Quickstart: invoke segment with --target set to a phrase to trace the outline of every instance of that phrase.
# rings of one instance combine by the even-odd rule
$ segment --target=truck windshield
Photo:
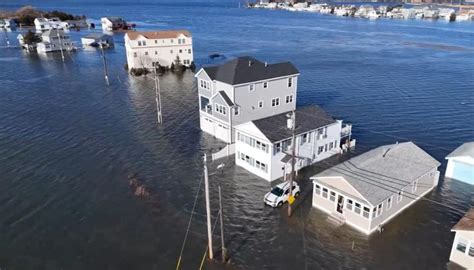
[[[283,190],[281,189],[282,188],[276,187],[272,189],[271,193],[277,196],[281,196],[283,194]]]

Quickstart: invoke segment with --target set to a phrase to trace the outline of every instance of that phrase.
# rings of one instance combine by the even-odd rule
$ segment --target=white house
[[[292,111],[296,108],[296,94],[299,71],[289,62],[270,64],[262,62],[252,57],[244,56],[229,61],[221,65],[201,68],[196,74],[198,88],[200,115],[200,126],[203,131],[227,143],[235,142],[234,132],[229,128],[243,123],[275,115]]]
[[[63,50],[66,51],[70,51],[74,49],[73,43],[72,42],[70,36],[66,34],[63,30],[52,29],[42,33],[41,38],[42,36],[42,42],[37,43],[37,49],[38,53],[45,53],[59,51]]]
[[[451,231],[456,233],[453,242],[452,249],[450,255],[450,261],[456,265],[466,269],[474,269],[474,208],[471,208],[459,222],[453,227]],[[454,266],[452,269],[456,269]]]
[[[445,177],[454,179],[465,182],[469,184],[474,185],[474,142],[465,143],[456,149],[446,157],[448,161]]]
[[[235,160],[237,165],[268,181],[272,181],[282,177],[286,179],[291,172],[292,124],[294,120],[290,117],[292,113],[282,113],[280,114],[248,122],[235,126],[236,139],[235,146]],[[318,106],[306,106],[308,107],[298,108],[295,112],[296,123],[295,128],[296,139],[295,142],[295,168],[296,172],[303,168],[341,152],[341,138],[347,138],[351,133],[342,133],[342,121],[334,119]]]
[[[15,28],[16,26],[16,24],[14,20],[12,19],[0,19],[0,28],[5,28],[3,29],[10,28]]]
[[[105,47],[113,47],[114,45],[114,41],[112,36],[110,35],[103,34],[99,33],[93,33],[88,35],[81,38],[81,43],[82,41],[83,46],[88,46],[97,47],[101,44]]]
[[[376,148],[313,176],[313,206],[327,213],[341,223],[345,223],[366,234],[370,234],[380,228],[386,223],[429,192],[438,184],[439,174],[438,168],[440,163],[412,142],[404,142],[390,145],[386,145]]]
[[[169,67],[174,63],[178,62],[186,67],[190,67],[194,61],[193,57],[192,38],[191,33],[185,30],[175,30],[173,31],[161,31],[141,32],[131,31],[126,33],[124,38],[127,58],[128,68],[144,68],[148,69],[160,66]]]
[[[102,30],[111,32],[109,31],[125,30],[129,30],[130,27],[124,19],[120,17],[102,17],[101,20]]]
[[[60,29],[64,30],[69,28],[69,24],[66,22],[62,22],[59,18],[53,17],[48,19],[46,18],[36,18],[34,21],[35,27],[37,32],[42,32],[53,29]]]

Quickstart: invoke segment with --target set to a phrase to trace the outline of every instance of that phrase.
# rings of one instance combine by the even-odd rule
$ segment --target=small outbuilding
[[[459,222],[453,227],[451,231],[456,233],[454,238],[451,252],[450,257],[450,266],[454,264],[461,267],[451,267],[450,269],[462,268],[469,269],[474,269],[474,208],[471,208]]]
[[[454,179],[465,182],[469,184],[474,185],[474,142],[467,142],[462,145],[456,149],[445,158],[449,161],[448,162],[446,170],[445,177]]]
[[[81,38],[82,45],[85,46],[99,47],[101,43],[102,44],[106,47],[113,47],[114,45],[114,41],[112,36],[100,33],[93,33],[88,35]]]
[[[312,177],[314,187],[312,205],[317,208],[329,214],[341,223],[346,223],[366,234],[370,234],[379,229],[390,220],[420,199],[429,192],[438,184],[439,174],[438,168],[440,163],[412,142],[407,142],[381,146],[328,169]]]

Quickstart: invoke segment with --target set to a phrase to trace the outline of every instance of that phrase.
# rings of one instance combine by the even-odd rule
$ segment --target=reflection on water
[[[115,34],[115,48],[105,51],[109,66],[110,88],[105,85],[100,51],[79,50],[67,54],[63,64],[60,54],[26,54],[17,48],[5,48],[5,40],[0,40],[0,251],[0,267],[8,269],[171,269],[175,267],[202,172],[202,155],[224,145],[199,131],[198,100],[193,73],[160,75],[164,124],[157,126],[154,83],[151,76],[136,78],[127,74],[123,67],[125,60],[123,33]],[[207,55],[218,52],[230,57],[247,54],[272,62],[291,60],[300,70],[298,105],[319,104],[336,117],[354,123],[354,136],[358,141],[356,154],[404,138],[412,139],[445,165],[444,156],[464,141],[472,140],[474,123],[472,33],[466,25],[440,22],[379,20],[375,22],[288,12],[227,8],[231,3],[176,3],[139,5],[132,3],[94,7],[89,2],[69,4],[49,0],[41,5],[88,15],[97,21],[105,13],[123,16],[147,29],[162,28],[188,28],[193,32],[195,57],[198,65],[211,63]],[[364,236],[347,226],[336,227],[327,222],[327,215],[311,207],[311,184],[308,177],[321,170],[325,164],[304,170],[299,179],[303,193],[292,218],[286,217],[286,210],[265,208],[262,200],[270,184],[233,165],[233,158],[210,164],[212,216],[217,216],[217,185],[223,188],[226,240],[231,258],[230,269],[292,268],[297,269],[444,269],[449,256],[453,235],[449,230],[474,201],[474,188],[449,179],[440,179],[439,187],[426,197],[452,207],[448,208],[421,200],[387,224],[383,233]],[[201,193],[183,258],[182,269],[194,269],[198,267],[206,246],[205,211]],[[129,175],[135,175],[150,189],[150,198],[136,197],[129,185]],[[87,31],[70,33],[76,44]],[[217,163],[225,163],[224,173],[216,172]],[[209,268],[222,268],[218,263],[206,263]],[[443,44],[441,48],[429,44]]]

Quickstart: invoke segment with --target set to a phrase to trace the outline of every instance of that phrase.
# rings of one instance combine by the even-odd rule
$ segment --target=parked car
[[[264,196],[264,203],[272,207],[279,207],[281,206],[288,201],[289,195],[289,183],[290,182],[286,181],[272,188],[273,189]],[[293,189],[292,193],[295,198],[297,198],[300,194],[300,188],[297,182],[293,181]]]

